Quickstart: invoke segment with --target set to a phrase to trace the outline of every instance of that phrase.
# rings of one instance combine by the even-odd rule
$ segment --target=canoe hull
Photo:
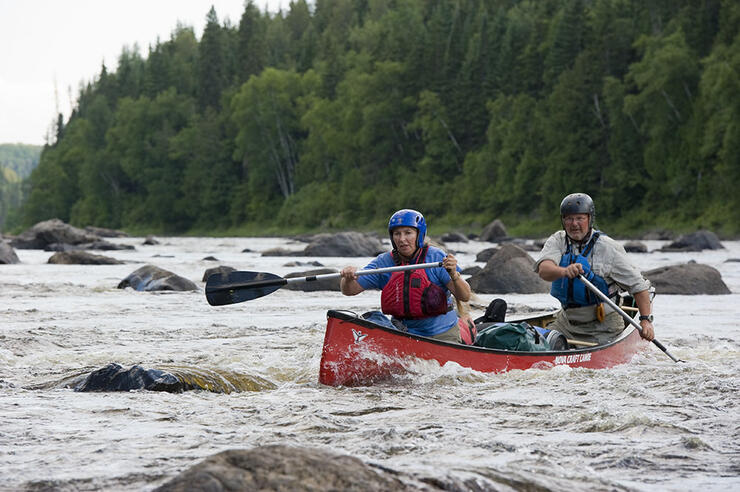
[[[619,338],[608,344],[597,347],[562,351],[536,352],[517,352],[449,343],[401,332],[372,323],[347,312],[330,310],[327,314],[327,325],[319,373],[319,383],[332,386],[348,386],[367,385],[405,371],[408,361],[418,359],[437,361],[442,366],[450,361],[477,371],[498,373],[516,369],[546,369],[559,365],[597,369],[607,368],[629,362],[636,353],[646,348],[648,344],[633,327],[628,327]]]

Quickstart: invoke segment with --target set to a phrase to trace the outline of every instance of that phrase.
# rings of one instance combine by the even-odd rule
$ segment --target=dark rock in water
[[[487,262],[491,257],[495,255],[498,250],[498,248],[493,247],[495,248],[488,248],[481,251],[476,255],[476,262]]]
[[[497,219],[487,225],[483,230],[479,238],[481,241],[492,242],[497,242],[505,238],[507,238],[508,234],[506,228],[501,220]]]
[[[206,282],[211,275],[220,275],[224,276],[224,280],[226,279],[226,275],[231,272],[236,271],[236,269],[232,267],[228,266],[221,266],[206,269],[202,278],[202,282]]]
[[[295,257],[296,256],[304,256],[304,251],[286,250],[288,249],[277,247],[279,248],[273,248],[266,250],[262,252],[261,256],[272,257],[291,256]]]
[[[629,253],[647,253],[647,247],[644,243],[637,241],[627,241],[624,245],[624,249]]]
[[[473,291],[480,293],[498,294],[511,293],[520,293],[524,294],[549,292],[550,285],[541,279],[538,274],[533,271],[534,261],[523,249],[513,244],[504,244],[488,261],[485,267],[478,273],[472,276],[468,281]]]
[[[285,289],[302,291],[306,292],[323,291],[340,291],[340,278],[331,278],[312,281],[290,283],[285,286]],[[324,268],[300,272],[295,272],[285,275],[284,278],[290,278],[314,276],[326,274],[337,273],[337,270]]]
[[[644,276],[650,280],[658,295],[666,295],[670,294],[681,295],[722,295],[732,293],[722,279],[720,272],[711,266],[693,263],[661,267],[644,272]]]
[[[85,231],[100,237],[115,237],[119,238],[124,237],[130,237],[127,233],[121,231],[110,229],[92,226],[86,226]]]
[[[147,236],[142,244],[145,245],[157,245],[161,243],[152,236]]]
[[[729,258],[725,260],[726,264],[728,262],[740,262],[740,258]]]
[[[92,250],[131,250],[136,249],[130,245],[119,245],[103,240],[99,240],[89,243],[81,243],[72,245],[67,243],[51,243],[42,248],[46,251],[55,251],[60,252],[69,251]]]
[[[0,239],[0,264],[16,264],[21,263],[15,251],[12,246],[11,246],[3,240]]]
[[[312,266],[318,267],[322,267],[324,266],[321,262],[317,261],[309,261],[305,262],[299,261],[292,261],[284,264],[283,266],[286,267]]]
[[[334,234],[320,234],[315,236],[310,244],[308,244],[304,250],[304,256],[327,257],[367,257],[376,256],[386,249],[378,238],[374,236],[355,232],[345,232]]]
[[[130,287],[138,291],[180,291],[199,290],[195,283],[185,278],[168,271],[152,265],[145,265],[132,273],[118,284],[119,289]]]
[[[462,270],[461,273],[465,275],[474,275],[482,271],[482,268],[478,266],[471,266],[473,267],[469,267]]]
[[[101,239],[98,236],[67,224],[58,219],[51,219],[36,224],[12,240],[11,244],[18,249],[44,249],[47,245],[55,243],[61,243],[75,245],[86,243],[92,243]]]
[[[48,260],[48,264],[70,264],[93,265],[105,265],[122,264],[125,262],[106,256],[93,254],[83,251],[66,251],[64,252],[58,252],[52,255]]]
[[[450,232],[441,236],[440,240],[443,242],[457,242],[466,243],[470,240],[464,234],[457,232]]]
[[[142,389],[146,390],[178,393],[184,390],[183,383],[173,375],[164,371],[153,369],[145,369],[140,366],[135,365],[126,370],[119,364],[112,363],[91,373],[78,385],[73,390],[82,392],[125,391]]]
[[[202,261],[219,261],[216,257],[212,256],[207,256],[203,258]]]
[[[376,491],[441,490],[436,487],[411,487],[399,479],[397,472],[381,467],[371,466],[352,456],[336,454],[325,450],[278,445],[266,445],[247,450],[227,450],[214,455],[191,467],[155,490],[159,492],[222,491],[346,491]]]
[[[683,235],[671,243],[659,249],[662,252],[697,252],[706,249],[714,250],[719,249],[724,249],[717,236],[713,232],[705,230],[701,230],[690,234]]]
[[[138,390],[161,391],[176,393],[185,391],[198,390],[229,394],[234,392],[270,390],[278,387],[273,383],[259,376],[235,373],[229,371],[181,367],[163,370],[157,369],[145,369],[137,364],[126,370],[119,364],[112,363],[88,374],[74,375],[55,382],[48,383],[29,389],[71,388],[76,391],[95,392],[108,392]]]

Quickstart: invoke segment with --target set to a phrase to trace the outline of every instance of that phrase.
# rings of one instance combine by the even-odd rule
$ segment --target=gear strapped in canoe
[[[302,277],[285,278],[266,272],[236,271],[223,274],[219,272],[208,277],[205,290],[207,300],[210,305],[217,306],[237,303],[252,300],[269,294],[290,283],[318,281],[342,277],[340,273],[333,273]],[[357,276],[387,273],[399,271],[434,268],[442,266],[442,261],[428,263],[405,265],[384,268],[355,271]]]

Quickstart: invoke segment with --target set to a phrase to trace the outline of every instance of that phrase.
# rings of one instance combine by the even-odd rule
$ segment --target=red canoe
[[[367,385],[405,371],[405,364],[415,359],[436,360],[441,366],[450,361],[477,371],[498,373],[516,369],[538,368],[545,369],[560,365],[597,369],[606,368],[629,362],[636,353],[646,348],[648,344],[632,326],[628,326],[619,338],[605,345],[561,351],[533,352],[520,352],[494,349],[450,343],[410,334],[381,326],[345,311],[330,310],[327,314],[328,319],[319,372],[319,382],[326,385],[337,386]],[[516,321],[526,321],[533,325],[545,326],[548,319],[552,319],[552,313],[539,317]]]

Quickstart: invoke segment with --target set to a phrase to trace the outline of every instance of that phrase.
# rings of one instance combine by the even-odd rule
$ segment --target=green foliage
[[[29,167],[0,172],[0,222],[9,216],[25,225],[48,218],[141,231],[262,231],[271,233],[344,228],[381,228],[390,213],[401,207],[422,209],[430,223],[476,230],[499,216],[514,234],[542,234],[557,225],[556,211],[563,194],[586,191],[596,199],[600,222],[622,233],[660,227],[683,229],[709,227],[725,234],[740,234],[740,196],[734,188],[740,180],[740,3],[727,0],[591,0],[334,0],[295,0],[282,12],[269,16],[247,0],[238,26],[220,25],[215,8],[207,11],[202,39],[197,40],[192,27],[177,25],[169,40],[157,42],[142,59],[136,47],[122,50],[115,71],[102,66],[99,76],[81,88],[73,114],[56,124],[56,141],[44,148],[35,170],[21,184],[9,182],[29,175]]]

